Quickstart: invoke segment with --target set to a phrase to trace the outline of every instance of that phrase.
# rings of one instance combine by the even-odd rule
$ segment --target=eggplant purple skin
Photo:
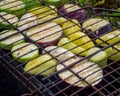
[[[94,32],[93,33],[91,29],[85,30],[85,33],[88,34],[89,37],[93,38],[97,36],[99,36],[113,30],[111,26],[111,24],[108,24],[106,25]]]
[[[58,10],[58,11],[60,15],[64,15],[70,19],[77,19],[80,23],[81,21],[86,19],[87,15],[86,11],[79,6],[77,5],[72,5],[74,6],[78,6],[79,8],[80,9],[76,9],[76,10],[72,12],[72,9],[71,12],[68,12],[66,8],[65,9],[65,5],[63,5],[59,7]]]

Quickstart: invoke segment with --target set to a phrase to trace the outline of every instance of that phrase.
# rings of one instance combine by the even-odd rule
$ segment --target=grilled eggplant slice
[[[89,32],[94,32],[94,34],[98,36],[107,32],[111,31],[112,29],[112,28],[109,22],[103,19],[99,18],[94,18],[90,19],[86,21],[82,24],[82,27],[88,31],[88,35],[89,34],[91,34]]]
[[[64,72],[59,73],[58,75],[60,78],[61,79],[65,81],[65,83],[66,83],[79,88],[85,87],[89,85],[95,86],[95,85],[99,84],[102,80],[103,76],[103,72],[102,69],[98,66],[99,65],[92,62],[86,60],[84,61],[79,62],[80,58],[78,57],[74,57],[76,58],[73,58],[69,60],[68,60],[65,62],[61,64],[57,64],[57,68],[56,66],[57,71],[59,71],[65,68],[66,67],[72,65],[70,64],[75,64],[71,69],[70,67],[68,71],[68,69],[63,71]],[[75,74],[74,74],[69,70],[72,70]],[[78,75],[75,75],[76,73]],[[79,63],[76,63],[77,62]]]
[[[1,32],[0,35],[0,40],[1,38],[0,43],[0,47],[3,48],[8,49],[6,50],[11,50],[12,47],[16,45],[25,41],[24,38],[24,37],[20,32],[19,34],[17,30],[5,30]],[[17,34],[16,35],[16,33],[17,33]],[[5,38],[5,39],[4,40],[4,38]],[[2,39],[3,39],[3,40],[2,41]]]
[[[43,46],[54,45],[56,45],[58,41],[62,35],[63,32],[61,27],[56,23],[52,22],[47,23],[42,25],[39,25],[26,31],[26,35],[29,36],[30,39],[34,41]]]
[[[12,50],[11,48],[12,56],[13,58],[20,62],[27,62],[37,57],[38,57],[39,53],[38,47],[34,44],[28,43],[23,43],[19,44],[15,46],[13,46]]]
[[[61,6],[58,10],[61,15],[65,14],[65,16],[71,19],[76,19],[80,22],[86,18],[87,16],[87,15],[86,11],[79,6],[74,4],[65,4]]]

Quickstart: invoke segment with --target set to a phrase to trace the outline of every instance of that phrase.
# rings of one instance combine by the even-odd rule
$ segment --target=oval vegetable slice
[[[38,57],[39,53],[38,47],[34,44],[28,43],[22,43],[20,44],[19,44],[15,46],[13,46],[13,48],[11,50],[13,58],[20,62],[27,62],[37,57]]]
[[[79,6],[74,4],[63,4],[65,5],[61,6],[60,7],[58,10],[60,14],[65,14],[65,16],[71,19],[76,19],[80,22],[86,18],[87,16],[86,11]]]
[[[74,63],[76,64],[68,70],[66,70],[58,74],[59,77],[67,83],[73,86],[81,87],[85,87],[88,86],[89,83],[90,85],[94,86],[100,83],[103,77],[103,73],[102,69],[98,66],[99,65],[94,63],[94,62],[87,61],[87,60],[79,62],[80,63],[77,63],[76,62],[77,62],[81,59],[78,57],[74,58],[73,58],[69,60],[68,60],[65,62],[61,64],[57,64],[57,68],[56,66],[57,71],[59,71],[63,69],[67,66],[69,66]],[[78,76],[74,75],[70,70],[72,70],[72,71],[78,75]],[[79,75],[80,78],[78,78]],[[83,79],[80,79],[81,78]]]
[[[25,6],[24,2],[23,2],[20,0],[2,0],[0,3],[0,11],[4,11],[8,13],[16,15],[18,17],[19,17],[25,13]]]
[[[51,45],[55,45],[58,41],[62,35],[63,32],[61,27],[57,24],[53,22],[51,22],[41,25],[39,25],[30,29],[26,31],[26,35],[29,36],[30,39],[37,42],[39,44],[45,46]]]
[[[49,55],[47,54],[43,54],[45,55],[42,55],[35,59],[29,62],[25,65],[24,70],[25,71],[31,74],[38,75],[38,74],[41,75],[47,76],[55,72],[56,70],[56,64],[57,64],[56,60],[52,59],[53,58]]]
[[[75,54],[71,53],[73,52],[68,51],[65,49],[61,47],[55,46],[48,46],[50,47],[46,47],[43,51],[43,53],[47,52],[45,51],[50,52],[48,53],[55,57],[59,60],[61,61],[64,60],[68,59],[75,56]]]
[[[21,31],[31,27],[37,24],[37,18],[34,14],[30,13],[27,13],[23,15],[18,23],[18,29]]]
[[[73,53],[77,55],[83,56],[87,55],[84,53],[85,49],[83,48],[78,46],[71,42],[70,41],[68,38],[64,38],[60,39],[60,41],[58,42],[58,46],[59,46],[66,49],[71,51]]]
[[[24,36],[21,33],[17,33],[18,31],[17,30],[4,30],[4,31],[0,32],[0,39],[2,40],[0,41],[0,46],[1,48],[5,48],[5,49],[10,50],[14,45],[16,45],[25,41],[24,39]],[[7,38],[4,40],[4,38]],[[17,34],[15,34],[16,32]],[[11,34],[12,36],[10,36]],[[15,35],[14,34],[15,34]],[[3,40],[2,39],[3,39]]]
[[[91,57],[90,56],[90,60],[96,63],[98,63],[99,66],[102,67],[106,66],[108,62],[107,61],[107,56],[108,56],[106,52],[104,51],[100,51],[101,49],[97,47],[94,47],[90,49],[87,51],[86,57],[87,56],[94,54],[96,52],[97,52],[99,53],[97,53]],[[99,50],[100,52],[98,52]]]
[[[94,32],[96,36],[97,34],[98,36],[112,30],[112,28],[109,22],[106,20],[99,18],[94,18],[90,19],[86,21],[82,24],[82,27],[91,32]]]
[[[6,29],[10,29],[16,27],[18,23],[19,20],[15,15],[6,13],[7,12],[0,12],[0,15],[3,17],[0,17],[0,26]]]

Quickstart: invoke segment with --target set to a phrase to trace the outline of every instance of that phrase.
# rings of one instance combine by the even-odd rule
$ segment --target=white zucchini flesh
[[[23,15],[18,23],[18,29],[21,31],[33,26],[37,24],[37,18],[34,14],[30,13],[26,13],[28,14]]]
[[[12,52],[14,52],[12,54],[13,58],[19,58],[18,62],[19,61],[22,62],[33,59],[33,58],[37,57],[39,53],[38,48],[36,45],[29,43],[22,43],[20,44],[19,44],[13,47],[11,51]]]
[[[1,47],[6,47],[4,48],[10,49],[12,46],[13,46],[22,42],[24,42],[24,37],[21,33],[15,34],[15,33],[19,32],[16,30],[5,30],[1,32],[0,35],[0,39],[2,39],[7,38],[5,40],[1,40],[0,43]],[[11,37],[11,35],[12,35],[12,36]],[[11,46],[8,46],[9,45]],[[10,48],[9,48],[9,47],[10,47]]]
[[[51,46],[47,47],[43,50],[46,50],[42,52],[45,53],[45,51],[50,52],[48,53],[55,57],[59,60],[61,61],[64,60],[68,59],[75,56],[75,54],[71,53],[73,52],[68,51],[65,49],[61,47],[55,46]]]
[[[80,77],[85,79],[85,81],[83,80],[81,80],[71,72],[67,70],[64,71],[58,74],[60,78],[69,84],[73,84],[74,86],[81,87],[86,87],[88,84],[87,83],[91,84],[93,86],[97,84],[101,81],[103,77],[103,73],[102,69],[98,66],[99,65],[92,62],[86,60],[81,62],[80,62],[74,65],[71,69],[74,73],[77,73]],[[67,61],[63,63],[65,66],[69,66],[70,65],[73,63],[78,62],[76,61],[80,60],[79,56],[78,58],[72,58],[72,59]],[[62,69],[65,68],[62,64],[58,64],[56,70],[57,68],[57,72],[58,71]]]
[[[2,17],[0,17],[0,24],[2,24],[3,26],[11,25],[11,24],[15,26],[17,25],[19,20],[16,16],[12,14],[9,14],[5,12],[0,12],[0,14]],[[4,17],[2,18],[2,17]],[[5,18],[3,19],[3,18]],[[6,20],[8,20],[6,21]],[[7,21],[9,21],[7,22]],[[8,22],[10,22],[8,23]],[[5,20],[4,20],[5,19]],[[10,24],[9,24],[10,23]]]
[[[17,10],[21,9],[25,7],[24,3],[20,0],[2,0],[0,3],[0,9],[3,10]]]

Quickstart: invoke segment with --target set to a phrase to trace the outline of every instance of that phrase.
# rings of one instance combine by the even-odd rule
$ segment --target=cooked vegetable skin
[[[95,63],[86,60],[85,61],[80,62],[76,64],[72,68],[69,69],[72,70],[74,73],[78,74],[78,75],[80,78],[77,77],[76,75],[74,75],[72,72],[69,71],[69,70],[66,70],[62,72],[57,75],[60,77],[60,79],[64,80],[66,83],[74,86],[77,86],[77,87],[85,87],[88,86],[90,84],[90,85],[94,86],[100,83],[103,77],[103,72],[102,69],[98,66],[98,64],[95,64]],[[80,59],[79,57],[73,58],[61,64],[59,64],[57,65],[57,71],[59,71],[66,67],[65,66],[68,66],[74,63],[79,61]],[[82,78],[81,80],[80,78]],[[84,79],[83,81],[82,79]],[[86,82],[85,82],[86,81]]]
[[[0,25],[1,29],[2,27],[6,29],[10,29],[16,27],[18,23],[19,20],[15,15],[6,13],[7,12],[0,12],[0,15],[3,17],[0,17]]]
[[[56,44],[62,35],[63,32],[61,27],[59,26],[61,25],[57,25],[59,24],[52,22],[47,23],[42,25],[39,25],[26,31],[26,35],[29,36],[30,39],[34,41],[43,46],[54,45]]]
[[[55,59],[51,59],[53,58],[49,55],[47,54],[43,54],[45,55],[42,55],[35,59],[29,62],[25,65],[24,70],[25,71],[31,74],[38,75],[38,74],[41,75],[47,76],[55,72],[56,70],[56,65],[57,63]]]
[[[13,46],[12,50],[11,48],[12,56],[13,58],[20,62],[27,62],[37,57],[38,57],[39,53],[38,47],[36,45],[29,43],[23,43],[19,44],[15,46]]]
[[[8,13],[16,15],[18,17],[19,17],[25,13],[25,6],[24,2],[23,2],[20,0],[2,0],[0,3],[0,11],[4,11]]]
[[[76,19],[80,22],[85,19],[86,19],[87,16],[86,11],[79,6],[74,4],[65,4],[61,6],[58,10],[60,14],[65,14],[65,16],[71,19]]]
[[[18,33],[18,31],[17,30],[4,30],[4,31],[0,32],[0,39],[1,39],[1,41],[0,41],[0,46],[1,48],[4,48],[8,50],[11,50],[12,47],[20,43],[23,43],[25,40],[24,40],[24,36],[21,33]],[[5,41],[4,38],[6,38]],[[12,36],[9,36],[12,35]],[[17,33],[17,34],[16,33]],[[6,37],[7,37],[7,38]],[[3,39],[3,40],[2,40]]]
[[[82,27],[89,31],[90,32],[94,32],[96,36],[97,34],[98,36],[107,32],[111,31],[112,29],[112,28],[109,22],[103,19],[99,18],[93,18],[91,19],[90,19],[86,21],[82,24]]]

